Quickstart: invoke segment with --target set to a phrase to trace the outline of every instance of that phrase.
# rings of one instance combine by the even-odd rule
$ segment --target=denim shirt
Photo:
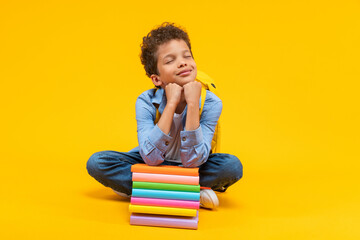
[[[158,109],[161,115],[167,103],[165,90],[161,88],[155,92],[155,89],[151,89],[144,92],[137,98],[136,105],[136,109],[137,131],[139,146],[129,151],[132,152],[139,152],[145,163],[149,165],[158,165],[163,162],[170,142],[178,140],[174,138],[175,130],[172,126],[169,134],[165,134],[154,122],[156,117],[156,108],[154,104],[158,105]],[[180,152],[181,160],[184,167],[196,167],[206,162],[211,151],[211,144],[217,122],[221,114],[222,108],[222,101],[212,92],[206,90],[206,98],[200,118],[200,125],[197,129],[188,131],[184,129],[180,132],[181,143]],[[181,123],[185,127],[187,111],[186,105]],[[199,103],[199,110],[201,106],[201,97]]]

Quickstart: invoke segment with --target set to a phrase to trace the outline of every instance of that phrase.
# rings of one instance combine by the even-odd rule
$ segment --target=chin
[[[181,85],[182,86],[186,85],[188,83],[193,82],[196,80],[194,79],[188,79],[190,80],[183,81]]]

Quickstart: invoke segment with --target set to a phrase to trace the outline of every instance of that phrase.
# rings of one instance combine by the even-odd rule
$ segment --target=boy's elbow
[[[163,161],[159,160],[161,161],[157,160],[154,161],[152,160],[147,159],[143,161],[145,162],[145,163],[150,166],[156,166],[160,165]]]
[[[188,161],[190,162],[183,163],[183,166],[186,168],[193,168],[198,167],[202,165],[202,162],[196,161]]]
[[[187,168],[193,168],[198,167],[205,163],[207,159],[205,158],[195,158],[193,159],[183,163],[183,166]]]
[[[153,151],[149,153],[144,153],[144,150],[143,152],[141,148],[140,150],[140,154],[143,160],[147,165],[152,166],[156,166],[161,164],[164,160],[161,156],[157,157],[155,153]]]
[[[183,166],[186,167],[190,168],[193,167],[198,167],[205,163],[206,162],[209,155],[206,148],[203,145],[202,147],[198,145],[197,150],[194,149],[192,152],[186,151],[187,150],[181,152],[182,156],[181,155]]]

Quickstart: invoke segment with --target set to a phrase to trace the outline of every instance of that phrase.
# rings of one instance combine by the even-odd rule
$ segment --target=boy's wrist
[[[168,108],[172,109],[176,109],[176,108],[178,104],[175,102],[167,102],[165,107]]]
[[[188,109],[191,108],[196,108],[197,107],[198,109],[199,105],[199,102],[197,101],[198,102],[194,101],[191,101],[187,102]]]

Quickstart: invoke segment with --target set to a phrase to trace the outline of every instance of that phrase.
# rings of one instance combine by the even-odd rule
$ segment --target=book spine
[[[183,216],[194,217],[197,215],[197,211],[199,210],[193,209],[178,208],[166,207],[152,206],[136,205],[130,204],[129,207],[129,211],[133,213],[137,213],[156,214],[168,215]]]
[[[163,199],[149,198],[135,197],[131,197],[131,204],[136,205],[156,206],[170,207],[185,208],[195,209],[199,209],[200,202],[198,201],[183,200]]]
[[[142,189],[136,189],[136,188],[132,190],[132,196],[137,197],[152,198],[171,199],[182,200],[186,200],[199,201],[200,197],[200,193],[198,192],[188,192],[174,191],[162,190]]]
[[[187,168],[176,166],[168,166],[164,165],[156,166],[151,166],[144,164],[134,164],[136,165],[132,165],[131,170],[133,172],[149,173],[166,174],[173,175],[192,176],[197,176],[199,175],[198,170],[198,168]]]
[[[144,182],[133,181],[133,188],[148,189],[167,190],[180,191],[199,192],[200,190],[200,185],[192,185],[178,184],[164,183]]]
[[[132,180],[134,181],[147,182],[168,183],[180,184],[195,185],[199,185],[199,176],[185,176],[175,175],[159,174],[145,173],[141,173],[133,172],[132,176]]]
[[[178,228],[193,229],[197,229],[198,227],[198,214],[197,216],[188,218],[189,217],[179,217],[165,216],[148,214],[144,214],[132,213],[130,217],[130,224],[133,225],[153,226],[162,227],[171,227]]]

